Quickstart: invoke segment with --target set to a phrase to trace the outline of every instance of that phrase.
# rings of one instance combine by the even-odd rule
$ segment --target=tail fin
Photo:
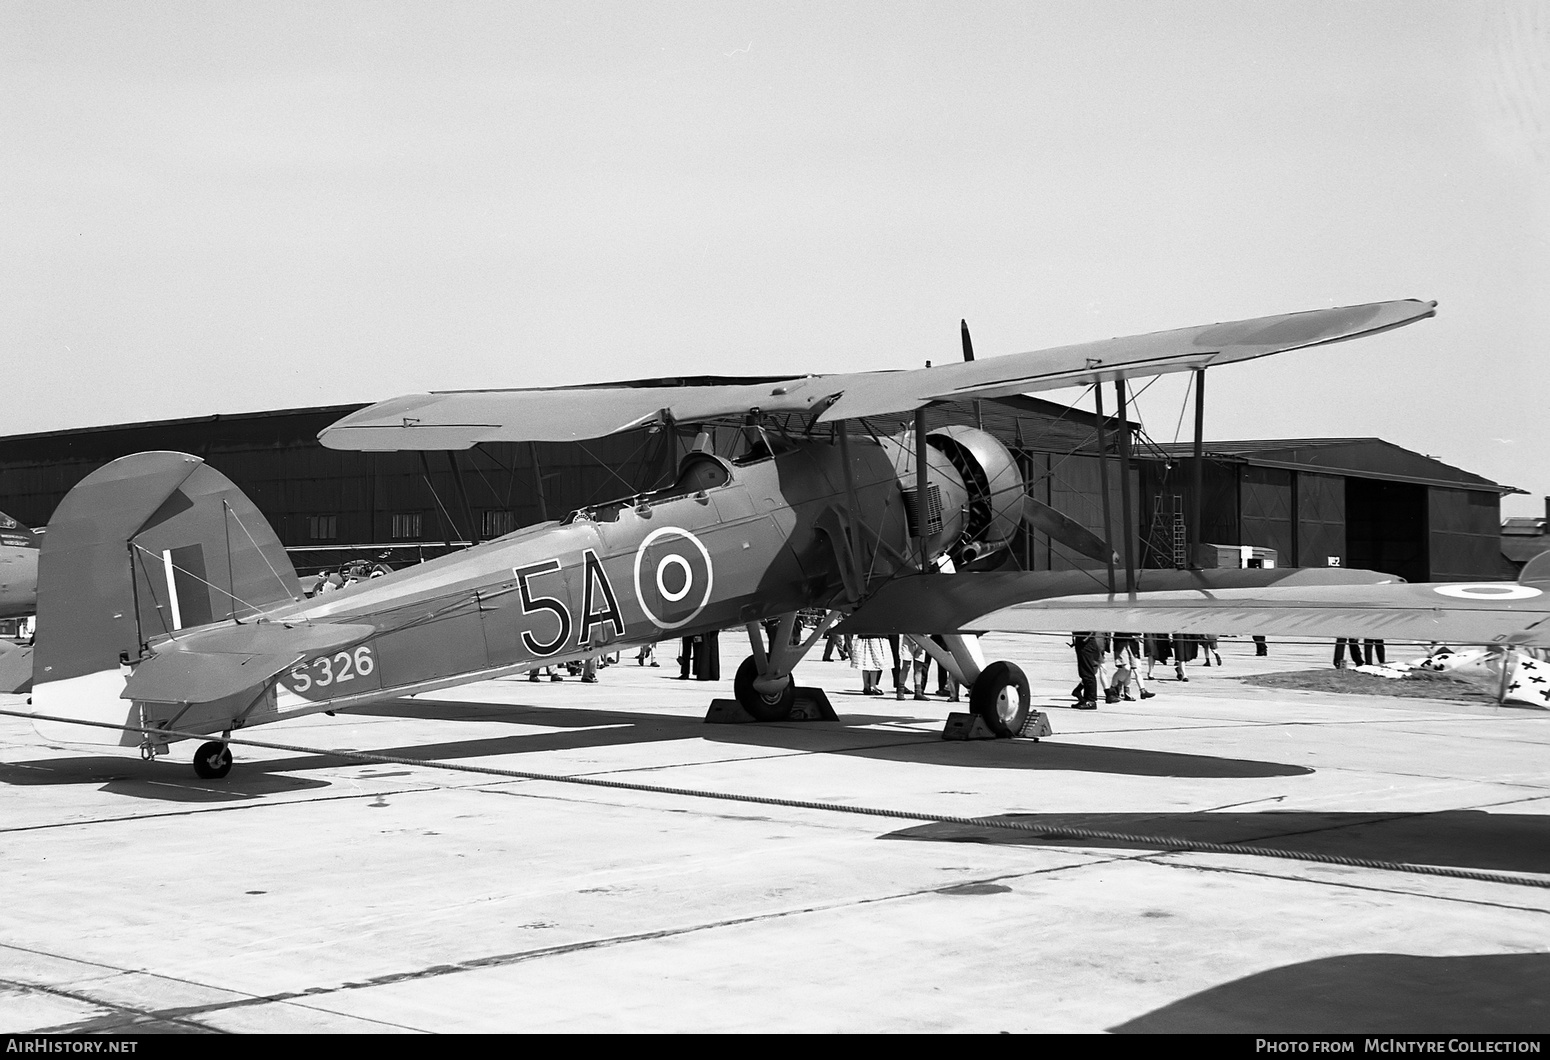
[[[231,481],[196,457],[174,452],[149,452],[117,459],[83,479],[60,503],[42,539],[38,586],[38,634],[34,660],[34,709],[37,713],[116,724],[140,724],[135,706],[121,697],[130,665],[139,662],[149,642],[194,626],[239,619],[302,596],[292,564],[267,521]],[[141,734],[40,720],[35,726],[47,740],[137,746],[143,741]]]

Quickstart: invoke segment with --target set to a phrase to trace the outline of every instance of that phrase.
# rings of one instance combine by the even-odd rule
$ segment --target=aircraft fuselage
[[[847,485],[841,446],[829,441],[804,441],[772,457],[736,465],[703,453],[686,458],[677,483],[666,490],[579,511],[563,521],[536,525],[471,549],[268,613],[267,620],[369,623],[379,632],[357,646],[302,661],[281,676],[274,705],[261,705],[248,720],[257,723],[271,709],[282,715],[406,693],[558,663],[661,639],[706,633],[809,607],[829,606],[845,596],[847,561],[867,587],[913,567],[919,554],[906,517],[901,486],[914,486],[899,440],[849,440],[851,475]],[[949,463],[933,451],[932,480],[948,487],[960,480]],[[961,524],[950,517],[927,545],[939,551]]]

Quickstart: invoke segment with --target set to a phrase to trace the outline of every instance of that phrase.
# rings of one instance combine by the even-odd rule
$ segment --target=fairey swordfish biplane
[[[156,451],[117,459],[83,479],[61,502],[41,543],[32,718],[45,740],[135,746],[152,759],[178,738],[212,735],[193,755],[200,777],[223,777],[232,766],[228,742],[234,730],[502,675],[662,639],[746,625],[752,649],[733,681],[737,701],[759,721],[787,718],[796,694],[793,669],[833,622],[859,633],[943,634],[944,647],[919,638],[969,691],[970,707],[997,736],[1018,735],[1030,710],[1027,678],[1009,661],[986,662],[969,630],[996,628],[976,620],[1006,606],[1091,591],[1090,573],[981,570],[1024,523],[1113,567],[1111,544],[1032,498],[1013,455],[991,434],[961,425],[926,431],[923,409],[932,402],[993,397],[1187,371],[1374,334],[1434,315],[1435,303],[1405,300],[1288,314],[975,360],[917,370],[798,377],[765,383],[679,387],[603,386],[435,393],[390,399],[349,416],[321,432],[325,447],[357,450],[464,450],[486,441],[575,441],[648,426],[736,422],[747,442],[730,461],[698,445],[683,458],[671,486],[574,513],[341,591],[307,600],[281,543],[256,508],[228,479],[195,456]],[[1387,576],[1351,570],[1135,571],[1127,564],[1119,592],[1377,582]],[[914,430],[887,437],[849,432],[842,421],[914,412]],[[795,645],[791,636],[798,610],[824,608],[828,617]],[[944,556],[962,573],[932,573]],[[779,624],[766,641],[762,622]]]

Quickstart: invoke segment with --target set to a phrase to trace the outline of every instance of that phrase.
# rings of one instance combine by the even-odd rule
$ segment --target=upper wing
[[[997,397],[1120,379],[1185,371],[1378,333],[1434,315],[1436,302],[1403,300],[1279,315],[1115,339],[914,370],[813,376],[764,383],[676,387],[594,387],[446,392],[396,397],[361,410],[324,429],[319,438],[327,448],[355,450],[465,449],[485,441],[571,441],[599,437],[651,423],[692,422],[755,411],[815,414],[822,421],[908,412],[934,401]]]
[[[1318,638],[1358,637],[1458,644],[1506,644],[1516,646],[1550,647],[1550,583],[1489,582],[1357,585],[1167,592],[1138,596],[1100,595],[1018,603],[990,612],[974,622],[977,628],[1007,631],[1127,630],[1186,633],[1302,636]]]

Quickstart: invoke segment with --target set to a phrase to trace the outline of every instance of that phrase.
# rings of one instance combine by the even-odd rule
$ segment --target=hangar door
[[[1415,484],[1347,477],[1345,481],[1346,513],[1347,566],[1397,575],[1413,582],[1429,581],[1428,530],[1429,501],[1427,487]]]
[[[1432,487],[1429,492],[1430,536],[1430,574],[1428,580],[1438,581],[1491,579],[1509,576],[1503,571],[1500,538],[1500,500],[1498,494],[1471,490],[1460,490]]]
[[[1295,554],[1293,536],[1293,492],[1291,471],[1279,468],[1248,466],[1242,469],[1240,484],[1240,518],[1241,538],[1235,543],[1276,549],[1279,565],[1290,565]]]
[[[1341,565],[1346,565],[1346,538],[1345,481],[1342,477],[1298,471],[1296,483],[1297,523],[1297,544],[1296,565],[1303,567],[1325,567],[1330,565],[1331,558],[1337,558]]]

